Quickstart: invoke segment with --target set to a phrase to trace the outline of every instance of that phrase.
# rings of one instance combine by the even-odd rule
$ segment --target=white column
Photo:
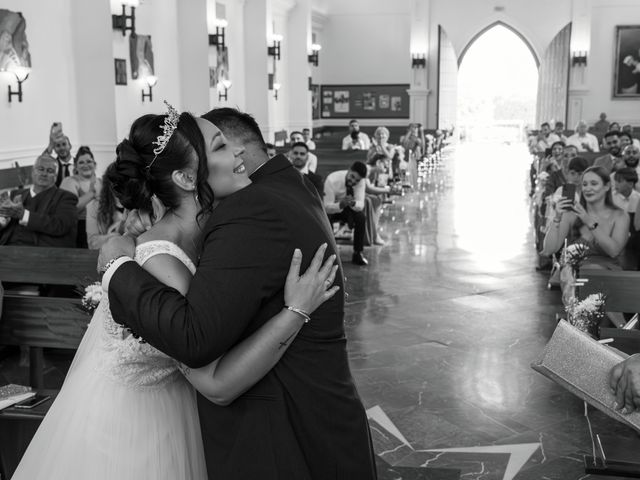
[[[90,146],[95,156],[100,172],[114,159],[117,140],[116,129],[115,82],[112,41],[111,9],[109,0],[87,2],[86,0],[71,0],[71,18],[68,26],[72,31],[72,56],[74,60],[74,71],[77,118],[82,120],[77,122],[78,139],[72,139],[74,152],[80,144]]]
[[[180,91],[181,105],[183,109],[198,114],[208,111],[209,101],[208,39],[207,16],[207,0],[190,0],[178,3],[177,14],[178,68],[181,73],[180,78]]]
[[[583,111],[585,102],[589,94],[588,75],[588,67],[590,58],[591,34],[591,13],[592,9],[590,0],[572,0],[572,25],[570,49],[570,56],[573,57],[574,52],[585,52],[587,56],[587,65],[573,66],[572,62],[570,63],[569,84],[568,115],[566,128],[573,129],[580,120],[584,119]]]
[[[311,74],[311,67],[308,61],[311,43],[311,0],[298,0],[296,5],[289,13],[287,20],[287,32],[285,40],[288,48],[286,84],[289,97],[288,124],[288,131],[300,130],[311,127],[311,93],[309,89],[309,78]]]
[[[437,58],[430,58],[429,37],[429,14],[430,0],[411,0],[411,54],[407,59],[407,63],[411,64],[412,54],[426,57],[426,67],[422,68],[412,68],[411,83],[409,91],[410,105],[410,116],[411,122],[420,123],[425,126],[428,126],[428,96],[430,92],[428,86],[428,75],[430,68],[437,68]]]
[[[261,128],[266,141],[272,140],[272,134],[269,119],[269,104],[272,92],[268,91],[268,62],[272,60],[267,55],[268,22],[271,17],[269,0],[246,0],[244,11],[244,35],[245,57],[245,69],[244,73],[245,85],[246,111],[253,115]]]

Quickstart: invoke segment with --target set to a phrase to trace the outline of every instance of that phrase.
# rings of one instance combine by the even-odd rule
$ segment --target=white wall
[[[3,0],[0,7],[22,13],[26,21],[26,33],[30,48],[32,67],[31,75],[23,84],[23,100],[20,104],[14,95],[12,103],[8,103],[7,90],[10,84],[13,90],[18,86],[14,76],[6,72],[0,73],[0,168],[10,168],[10,161],[17,161],[22,165],[32,164],[35,159],[47,146],[50,127],[54,121],[62,122],[65,134],[69,136],[75,149],[83,140],[78,137],[78,116],[75,93],[76,89],[74,60],[72,54],[72,36],[70,28],[52,28],[57,25],[70,25],[71,12],[69,0],[43,1]]]
[[[322,35],[321,65],[317,77],[321,84],[388,84],[409,83],[409,77],[411,72],[409,47],[410,43],[410,5],[408,0],[382,1],[354,0],[347,1],[337,0],[328,0],[328,16]]]
[[[640,126],[640,99],[612,98],[614,75],[615,38],[615,27],[625,25],[640,25],[640,2],[632,0],[594,0],[591,15],[591,44],[588,58],[587,77],[588,93],[583,105],[583,118],[590,124],[597,122],[600,112],[606,112],[609,120]]]

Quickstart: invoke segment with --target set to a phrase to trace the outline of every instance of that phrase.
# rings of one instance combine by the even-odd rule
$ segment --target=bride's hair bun
[[[128,209],[139,209],[151,211],[151,197],[153,194],[151,187],[151,178],[147,166],[151,161],[153,157],[149,158],[149,153],[145,152],[145,145],[137,145],[130,140],[126,139],[119,144],[116,150],[117,158],[113,169],[109,174],[109,179],[112,183],[114,192],[123,206]]]

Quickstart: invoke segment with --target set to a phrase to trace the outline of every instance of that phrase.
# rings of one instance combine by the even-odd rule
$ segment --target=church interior
[[[636,361],[636,410],[619,414],[613,405],[617,393],[601,393],[607,400],[588,397],[594,380],[580,357],[570,364],[588,372],[576,383],[544,370],[558,325],[576,325],[580,301],[598,297],[596,321],[578,335],[593,348],[615,352],[619,362],[640,351],[640,0],[0,0],[0,282],[5,285],[0,317],[0,480],[10,479],[53,400],[62,386],[90,316],[80,308],[86,278],[97,280],[95,268],[100,243],[88,232],[91,214],[103,197],[91,183],[85,219],[78,217],[78,240],[82,229],[85,247],[42,242],[27,246],[26,234],[2,237],[16,190],[37,183],[37,168],[44,169],[47,159],[58,158],[54,173],[63,177],[60,158],[74,159],[75,176],[83,177],[82,165],[78,162],[88,152],[91,178],[100,178],[116,158],[116,146],[126,138],[134,120],[146,114],[164,114],[167,101],[179,111],[198,115],[224,106],[252,114],[266,143],[278,154],[288,156],[296,169],[319,177],[326,198],[330,173],[369,169],[357,178],[367,184],[365,248],[358,248],[358,225],[330,214],[344,277],[344,326],[349,366],[367,416],[379,479],[477,480],[640,478],[640,365]],[[50,400],[30,409],[2,408],[2,385],[29,385]],[[15,283],[68,288],[52,298],[36,285],[35,291],[11,288]],[[571,256],[572,234],[584,239],[590,249]],[[562,211],[562,198],[577,198],[570,215]],[[482,57],[477,54],[482,42],[496,35]],[[294,152],[308,162],[298,169]]]

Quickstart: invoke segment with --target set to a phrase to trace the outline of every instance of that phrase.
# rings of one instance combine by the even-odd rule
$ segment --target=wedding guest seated
[[[53,156],[54,151],[55,152],[58,165],[58,171],[55,184],[58,188],[61,184],[63,179],[69,176],[73,175],[73,158],[71,154],[71,143],[68,137],[62,132],[62,124],[59,122],[54,122],[50,128],[49,143],[43,152],[43,155]]]
[[[550,126],[548,122],[542,123],[538,135],[529,137],[529,148],[532,153],[544,153],[551,147],[553,143],[560,141],[560,138],[554,133],[552,133]]]
[[[607,116],[604,112],[599,115],[599,121],[594,124],[594,130],[602,132],[606,132],[609,131],[610,123],[606,120]]]
[[[342,150],[368,150],[370,146],[371,142],[368,135],[365,133],[360,131],[359,124],[358,120],[354,119],[349,122],[349,134],[343,138],[342,143]]]
[[[316,145],[314,141],[311,137],[311,130],[308,128],[303,128],[302,132],[304,139],[304,141],[308,147],[310,151],[316,149]]]
[[[549,213],[554,213],[553,210],[557,202],[561,197],[562,186],[568,183],[576,185],[576,193],[579,197],[582,175],[589,165],[587,160],[581,157],[576,157],[569,160],[566,157],[562,159],[561,168],[551,173],[547,179],[543,196],[546,201],[543,204],[542,212],[546,212],[548,208],[547,205],[551,206]]]
[[[565,145],[564,149],[563,150],[563,160],[567,161],[567,162],[574,158],[578,156],[578,150],[576,146],[572,145]]]
[[[567,145],[572,145],[576,147],[579,152],[599,152],[598,140],[596,136],[588,132],[587,124],[584,120],[580,120],[576,126],[576,132],[567,139]]]
[[[565,145],[563,141],[558,141],[553,143],[550,150],[550,154],[543,159],[541,163],[541,171],[551,173],[556,171],[561,168],[562,163],[564,158],[564,151]]]
[[[297,142],[293,144],[289,153],[289,159],[294,167],[302,174],[308,178],[314,186],[319,194],[320,198],[324,198],[324,184],[321,176],[316,174],[308,169],[309,155],[309,150],[307,145],[303,142]]]
[[[367,175],[367,167],[363,162],[355,161],[348,170],[341,170],[333,172],[326,177],[324,188],[324,205],[330,221],[344,221],[354,230],[353,239],[353,251],[352,262],[357,265],[367,265],[368,261],[363,255],[363,251],[366,219],[364,214],[365,198],[365,179]]]
[[[612,172],[615,161],[615,159],[621,156],[621,150],[619,133],[616,131],[608,131],[604,137],[603,142],[608,153],[598,158],[594,161],[594,166],[599,166],[605,168],[610,173]]]
[[[622,156],[624,162],[624,166],[632,168],[637,172],[640,178],[640,148],[637,148],[633,145],[631,145],[626,147],[623,151]],[[635,189],[640,192],[638,184],[637,183]]]
[[[619,258],[627,242],[629,234],[629,216],[613,203],[609,172],[601,167],[591,167],[585,171],[582,177],[582,188],[579,202],[574,203],[574,199],[562,198],[557,203],[556,213],[551,225],[545,236],[543,244],[543,254],[550,255],[559,250],[566,239],[569,244],[578,243],[584,244],[589,247],[587,260],[582,265],[616,270],[620,270],[620,262]]]
[[[560,141],[566,144],[567,142],[567,138],[564,134],[564,123],[561,121],[557,121],[555,124],[553,132],[558,137]]]
[[[378,229],[378,224],[382,205],[386,197],[391,192],[391,188],[386,182],[385,178],[379,186],[377,181],[382,180],[381,177],[386,176],[387,168],[384,155],[378,155],[367,162],[368,173],[365,182],[365,216],[366,220],[365,237],[365,244],[385,245],[385,241],[381,236]]]
[[[266,152],[269,159],[274,157],[277,153],[275,145],[271,143],[267,143],[265,144],[266,148]]]
[[[110,238],[114,236],[121,236],[124,232],[124,209],[115,195],[114,195],[109,177],[110,172],[115,168],[114,164],[110,164],[102,178],[102,187],[97,198],[89,203],[86,208],[86,234],[88,242],[88,248],[93,249],[100,249],[103,244]]]
[[[316,155],[308,151],[308,162],[306,167],[305,167],[307,171],[316,172],[318,160]],[[293,145],[296,143],[305,143],[303,134],[299,131],[292,131],[290,135],[290,144]]]
[[[90,202],[98,198],[100,194],[101,184],[101,180],[96,177],[96,163],[93,155],[89,147],[85,146],[80,146],[74,159],[74,168],[75,174],[64,179],[60,185],[60,189],[68,191],[76,195],[78,199],[77,207],[78,215],[78,221],[76,247],[81,248],[88,248],[86,228],[87,206]]]
[[[620,133],[621,131],[621,127],[619,123],[617,122],[614,122],[610,123],[608,131],[611,132],[616,132]]]
[[[65,247],[74,248],[76,240],[77,220],[77,211],[76,206],[78,199],[74,194],[57,188],[55,184],[58,171],[58,163],[56,159],[47,155],[41,155],[35,162],[32,173],[32,179],[33,185],[28,189],[23,189],[13,192],[10,200],[6,200],[0,204],[0,216],[6,217],[10,220],[0,231],[0,245],[46,246],[51,247]]]
[[[614,189],[613,198],[614,204],[629,214],[630,224],[629,231],[630,237],[621,260],[622,265],[625,270],[636,270],[638,263],[638,257],[637,253],[638,241],[636,237],[635,217],[640,203],[640,193],[634,189],[638,181],[638,175],[634,168],[625,167],[618,170],[613,174],[614,182]]]
[[[386,159],[391,165],[391,175],[394,180],[399,180],[401,176],[401,163],[405,163],[403,157],[403,148],[395,145],[388,142],[390,135],[389,131],[386,127],[380,126],[375,130],[373,140],[367,154],[367,162],[377,155],[384,155]]]
[[[640,149],[640,140],[636,138],[633,137],[633,130],[631,125],[630,124],[626,124],[622,126],[622,132],[626,132],[627,133],[631,136],[632,140],[632,144],[636,147]]]
[[[400,137],[399,143],[407,154],[412,154],[414,158],[419,159],[425,154],[425,146],[424,133],[422,127],[419,123],[411,123],[408,128],[406,134]]]

